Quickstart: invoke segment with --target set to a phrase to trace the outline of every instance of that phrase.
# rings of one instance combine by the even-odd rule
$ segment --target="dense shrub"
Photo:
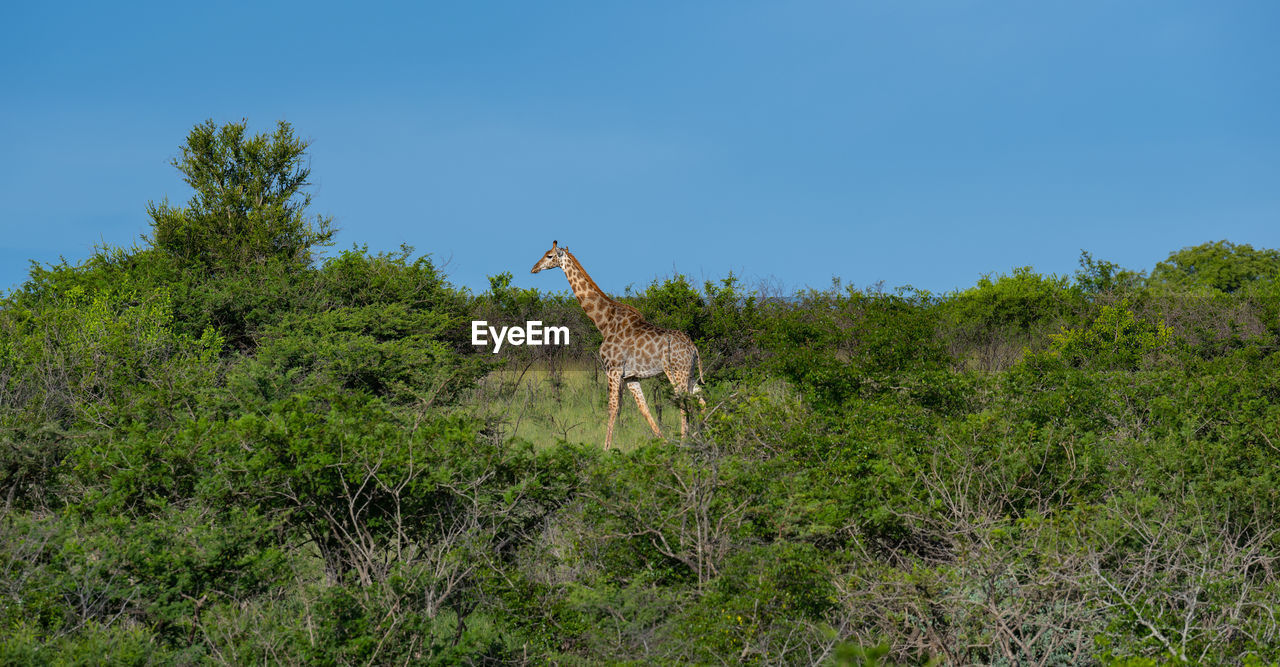
[[[1010,274],[995,277],[983,276],[974,287],[952,294],[940,306],[940,317],[952,356],[967,366],[984,370],[1005,370],[1020,358],[1024,349],[1042,343],[1046,335],[1073,321],[1085,306],[1085,291],[1071,284],[1066,277],[1037,275],[1030,267],[1019,267]],[[1105,284],[1110,284],[1104,279],[1098,279]]]
[[[1102,370],[1136,370],[1142,362],[1161,352],[1170,352],[1174,342],[1171,329],[1162,322],[1152,322],[1140,319],[1122,302],[1117,306],[1104,305],[1099,314],[1086,328],[1064,329],[1061,333],[1051,335],[1048,354],[1058,358],[1067,365]]]
[[[1158,263],[1152,271],[1148,282],[1153,286],[1168,289],[1202,288],[1227,293],[1234,293],[1255,282],[1273,282],[1280,277],[1280,250],[1268,249],[1255,249],[1249,244],[1237,245],[1224,240],[1181,249],[1171,254],[1165,261]]]

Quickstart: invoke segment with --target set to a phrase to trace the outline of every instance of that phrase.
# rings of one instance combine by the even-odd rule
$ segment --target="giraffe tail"
[[[698,379],[699,384],[704,384],[702,363],[700,354],[695,347],[695,355],[699,372]],[[703,411],[705,412],[706,408],[706,401],[700,394],[701,387],[696,384],[694,384],[692,391],[697,397]]]

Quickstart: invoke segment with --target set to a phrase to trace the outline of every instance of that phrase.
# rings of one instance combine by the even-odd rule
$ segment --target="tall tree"
[[[306,214],[312,197],[304,191],[311,170],[304,160],[309,143],[294,136],[290,123],[280,120],[273,134],[246,135],[247,122],[229,123],[219,127],[210,119],[192,128],[180,157],[171,161],[196,193],[184,208],[173,207],[166,201],[147,204],[153,231],[150,240],[154,247],[173,255],[182,264],[219,272],[248,264],[264,264],[275,260],[300,268],[311,264],[315,247],[331,245],[334,232],[331,218]]]
[[[1157,264],[1150,277],[1150,284],[1175,288],[1208,287],[1227,293],[1232,293],[1255,281],[1280,279],[1280,250],[1270,249],[1256,249],[1247,243],[1238,245],[1224,240],[1185,248],[1173,253],[1163,262]]]

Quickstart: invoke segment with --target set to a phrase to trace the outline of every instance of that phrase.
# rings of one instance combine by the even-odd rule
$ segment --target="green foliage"
[[[661,282],[654,280],[648,288],[637,297],[642,305],[641,309],[647,319],[660,326],[690,332],[693,337],[700,333],[696,327],[704,318],[703,312],[705,304],[701,294],[692,286],[687,277],[681,274],[677,274]]]
[[[490,289],[486,296],[488,301],[499,312],[509,317],[518,318],[520,314],[533,312],[542,308],[542,296],[536,289],[526,288],[518,288],[511,285],[513,276],[509,271],[493,276],[489,276]]]
[[[756,339],[762,327],[760,308],[760,297],[755,293],[744,293],[740,279],[731,274],[717,282],[707,281],[704,285],[706,316],[700,327],[700,334],[696,340],[702,350],[706,350],[709,367],[718,374],[731,377],[743,375],[742,367],[752,364],[759,355],[759,345]]]
[[[283,553],[274,545],[271,532],[264,531],[260,515],[233,508],[216,518],[205,507],[182,510],[168,507],[142,520],[101,515],[88,522],[39,520],[20,521],[6,526],[7,541],[0,543],[0,567],[8,574],[9,600],[0,611],[0,625],[27,634],[32,641],[53,640],[73,632],[98,641],[142,635],[150,645],[157,639],[178,646],[190,642],[201,607],[210,600],[233,599],[262,594],[282,578]],[[146,632],[120,633],[119,619],[134,619]]]
[[[440,310],[459,316],[467,306],[467,299],[447,282],[444,276],[427,255],[413,258],[414,248],[403,244],[397,252],[371,253],[363,246],[354,247],[324,262],[317,279],[320,289],[315,306],[325,307],[337,305],[355,307],[375,305],[402,304],[423,310]]]
[[[313,260],[313,247],[328,244],[333,235],[330,218],[307,219],[306,210],[311,197],[301,191],[308,183],[310,169],[303,164],[308,143],[295,137],[289,123],[280,120],[274,133],[246,136],[247,122],[228,123],[220,127],[211,120],[193,127],[182,150],[182,157],[171,161],[196,193],[185,208],[174,208],[166,202],[148,204],[154,247],[174,256],[183,266],[195,266],[208,270],[227,271],[246,264],[263,264],[273,261],[304,268]]]
[[[410,432],[402,431],[379,402],[346,393],[317,398],[301,395],[273,404],[266,416],[248,415],[231,425],[228,445],[237,441],[248,443],[249,450],[242,459],[245,473],[243,490],[258,502],[278,507],[289,522],[319,546],[333,572],[343,572],[358,556],[344,553],[342,536],[368,530],[371,539],[387,540],[394,525],[412,520],[414,529],[431,530],[442,521],[447,527],[453,495],[441,490],[440,483],[450,480],[451,473],[437,453],[472,444],[476,436],[465,422],[444,421]],[[239,454],[228,446],[219,453],[228,458]],[[354,515],[348,502],[363,510]]]
[[[949,301],[947,309],[954,323],[971,330],[992,331],[1005,331],[1028,334],[1042,327],[1047,323],[1054,323],[1071,314],[1079,303],[1079,295],[1071,287],[1067,277],[1047,276],[1035,273],[1031,267],[1014,268],[1012,275],[1000,275],[993,280],[989,274],[982,277],[974,287],[955,294]]]
[[[1156,353],[1170,351],[1174,341],[1171,329],[1162,322],[1153,322],[1138,319],[1132,311],[1126,308],[1128,302],[1122,302],[1117,306],[1103,306],[1100,313],[1085,329],[1064,329],[1061,333],[1051,335],[1048,354],[1071,366],[1103,370],[1136,370],[1141,363]]]
[[[477,298],[471,306],[470,319],[487,321],[490,326],[516,325],[523,326],[530,321],[539,321],[549,325],[567,327],[571,346],[504,346],[498,358],[501,362],[511,360],[507,367],[524,368],[531,362],[558,370],[567,367],[579,370],[595,365],[594,351],[602,340],[601,334],[571,294],[544,294],[535,289],[518,288],[511,285],[512,276],[509,271],[489,277],[490,290]]]
[[[269,375],[292,379],[298,389],[333,386],[370,393],[395,403],[420,405],[449,404],[489,367],[484,359],[474,355],[469,338],[470,303],[451,287],[427,257],[412,258],[412,249],[404,245],[399,252],[371,254],[364,248],[351,249],[326,262],[315,279],[320,288],[302,308],[280,314],[277,321],[260,329],[258,361],[268,366]]]
[[[144,292],[128,284],[90,294],[77,284],[64,294],[48,299],[39,310],[17,309],[6,311],[0,324],[5,334],[5,343],[0,349],[0,367],[8,368],[15,405],[22,401],[39,401],[41,410],[50,418],[65,421],[75,418],[98,423],[115,423],[120,413],[138,408],[137,403],[152,397],[171,401],[177,397],[161,388],[159,397],[135,390],[134,385],[146,385],[149,378],[173,375],[176,367],[189,370],[215,362],[224,342],[214,330],[206,328],[198,337],[174,331],[172,293],[164,288]],[[44,377],[32,377],[23,371],[39,369]],[[39,383],[39,387],[23,386],[20,381]]]
[[[1272,620],[1280,552],[1280,367],[1276,252],[1221,242],[1177,252],[1149,278],[1084,253],[1074,282],[1022,268],[952,294],[834,288],[783,298],[730,277],[698,287],[677,274],[626,298],[656,323],[690,333],[709,371],[689,437],[673,438],[673,398],[649,391],[669,437],[655,440],[627,404],[616,450],[599,450],[604,398],[588,363],[597,333],[572,296],[516,288],[505,271],[479,296],[454,288],[427,256],[353,248],[319,264],[311,253],[330,238],[326,219],[306,219],[304,144],[283,123],[272,136],[247,137],[242,124],[196,127],[177,165],[197,192],[185,209],[153,204],[153,247],[97,250],[84,262],[32,267],[30,279],[0,304],[0,663],[598,664],[886,664],[1273,663],[1280,659],[1280,630]],[[562,322],[582,345],[573,352],[519,350],[501,370],[469,344],[468,320]]]
[[[368,392],[398,403],[418,403],[424,405],[450,402],[484,370],[483,359],[461,356],[446,339],[457,329],[458,321],[447,313],[433,310],[416,310],[403,303],[337,308],[323,312],[290,314],[264,331],[257,359],[279,376],[295,378],[299,389],[304,390],[319,386],[333,386]]]
[[[215,377],[224,339],[208,327],[197,338],[175,327],[171,293],[166,288],[144,291],[125,280],[113,287],[90,293],[80,284],[72,284],[64,294],[45,293],[38,308],[14,307],[0,311],[0,444],[0,488],[8,504],[37,505],[58,502],[46,494],[60,484],[52,473],[77,442],[98,429],[124,428],[138,418],[158,425],[172,421],[177,413],[194,410],[206,387]]]
[[[618,536],[600,545],[603,552],[600,565],[606,576],[621,581],[638,568],[650,570],[663,577],[663,581],[704,583],[711,579],[730,552],[731,544],[751,530],[747,508],[757,501],[766,484],[762,469],[737,458],[722,459],[714,454],[675,450],[657,445],[638,448],[624,458],[608,459],[589,471],[584,491],[589,519],[597,524],[596,533]]]
[[[1075,287],[1085,294],[1094,295],[1132,292],[1141,286],[1145,278],[1144,273],[1127,270],[1112,262],[1094,259],[1090,253],[1082,250],[1079,261],[1080,267],[1075,274]]]
[[[773,354],[772,363],[782,375],[806,391],[812,400],[824,406],[838,406],[863,392],[877,393],[894,384],[902,374],[939,369],[949,360],[935,332],[937,326],[936,311],[930,307],[930,296],[921,292],[889,294],[873,290],[859,292],[850,288],[843,293],[810,293],[795,307],[777,307],[770,312],[762,336],[764,346]]]
[[[736,655],[745,663],[764,662],[784,649],[788,641],[794,642],[806,624],[810,634],[817,635],[824,618],[836,605],[836,591],[830,580],[829,565],[820,552],[810,545],[779,542],[772,545],[743,549],[726,563],[722,574],[696,605],[674,619],[672,633],[692,647],[680,657],[698,663],[713,661],[719,656]]]
[[[1153,286],[1169,289],[1183,290],[1201,288],[1228,293],[1234,293],[1255,282],[1271,282],[1280,276],[1280,250],[1270,249],[1255,249],[1249,244],[1237,245],[1225,240],[1184,248],[1171,254],[1165,261],[1158,263],[1152,272],[1148,282]]]
[[[119,624],[107,626],[87,624],[74,634],[55,638],[46,642],[40,633],[29,626],[18,626],[0,645],[0,663],[8,665],[96,665],[103,664],[141,666],[172,661],[176,658],[173,653],[157,646],[155,637],[143,627],[127,627]]]
[[[885,664],[884,658],[890,653],[890,647],[886,644],[882,643],[869,646],[864,646],[846,642],[842,642],[836,646],[833,663],[839,667],[874,667]]]

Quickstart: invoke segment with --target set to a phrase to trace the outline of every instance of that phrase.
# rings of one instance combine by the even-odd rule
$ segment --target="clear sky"
[[[1148,269],[1176,249],[1216,239],[1280,248],[1280,2],[1149,1],[993,2],[980,0],[789,2],[596,2],[279,3],[2,3],[0,22],[0,291],[18,285],[29,260],[83,259],[94,244],[131,245],[148,231],[147,201],[187,202],[191,193],[169,162],[197,122],[245,120],[258,132],[285,118],[312,144],[314,211],[335,216],[339,249],[360,243],[381,251],[407,243],[445,263],[454,284],[484,289],[489,275],[511,270],[519,285],[561,291],[564,278],[527,271],[554,238],[569,246],[601,285],[612,292],[678,271],[700,281],[735,273],[790,288],[828,286],[833,275],[860,286],[908,284],[938,292],[971,286],[981,274],[1030,264],[1043,273],[1072,273],[1081,249],[1133,269]]]

